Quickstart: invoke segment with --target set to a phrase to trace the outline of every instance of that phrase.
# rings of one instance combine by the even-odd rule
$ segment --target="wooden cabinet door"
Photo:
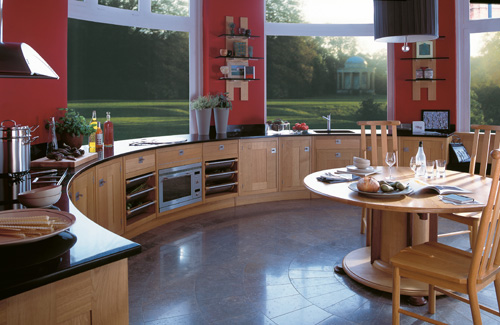
[[[91,168],[91,169],[84,172],[80,175],[72,182],[70,190],[70,196],[72,201],[76,208],[91,220],[96,221],[95,204],[95,168]]]
[[[311,159],[310,155],[311,137],[288,137],[279,139],[280,147],[279,161],[280,170],[279,175],[280,179],[279,181],[280,191],[288,191],[301,190],[305,189],[303,182],[304,177],[310,173]]]
[[[411,156],[415,156],[418,150],[419,141],[423,141],[423,146],[425,155],[427,160],[443,159],[448,160],[449,144],[451,140],[451,137],[445,138],[436,138],[428,137],[424,138],[408,137],[401,137],[399,141],[400,145],[400,159],[399,166],[404,167],[408,167]]]
[[[96,197],[96,223],[117,234],[122,234],[124,230],[124,221],[125,215],[124,210],[124,192],[122,168],[122,159],[115,159],[111,161],[96,166],[96,180],[97,184]]]
[[[239,177],[239,191],[240,195],[257,194],[275,192],[278,190],[278,175],[277,171],[278,165],[278,139],[251,139],[249,140],[240,140]]]

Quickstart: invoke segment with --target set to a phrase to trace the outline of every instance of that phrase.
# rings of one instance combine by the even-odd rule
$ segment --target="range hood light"
[[[50,79],[59,79],[59,76],[55,72],[39,54],[31,47],[25,43],[3,42],[3,0],[0,0],[0,78],[27,78]]]

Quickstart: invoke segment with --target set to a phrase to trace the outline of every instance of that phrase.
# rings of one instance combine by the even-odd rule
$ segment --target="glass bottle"
[[[96,140],[95,145],[96,151],[102,151],[103,149],[103,140],[104,142],[103,132],[101,128],[101,123],[99,122],[97,122],[96,136]]]
[[[423,142],[419,140],[419,146],[418,151],[416,157],[416,176],[425,176],[426,174],[426,158],[423,147]]]
[[[92,113],[92,119],[90,123],[90,127],[91,125],[94,129],[94,130],[89,136],[89,152],[96,152],[96,136],[97,124],[96,113],[95,109]]]
[[[104,130],[103,128],[104,136],[104,147],[107,148],[113,147],[114,143],[114,135],[113,124],[110,120],[110,112],[106,112],[106,121],[104,124]]]
[[[47,148],[46,152],[47,154],[58,149],[58,146],[56,134],[56,126],[55,122],[54,117],[51,117],[49,121],[49,131],[47,144]]]

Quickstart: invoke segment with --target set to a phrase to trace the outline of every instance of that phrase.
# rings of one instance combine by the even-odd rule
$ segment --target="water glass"
[[[410,167],[416,176],[417,165],[416,164],[416,157],[414,156],[412,156],[410,160]]]
[[[389,175],[388,179],[392,179],[392,173],[391,169],[392,167],[396,162],[396,153],[394,152],[387,152],[386,155],[385,161],[389,167]]]
[[[433,178],[434,176],[434,171],[435,161],[433,160],[427,160],[426,163],[426,172],[427,178]]]
[[[437,177],[445,177],[446,164],[446,160],[440,159],[438,159],[434,162],[436,163]]]

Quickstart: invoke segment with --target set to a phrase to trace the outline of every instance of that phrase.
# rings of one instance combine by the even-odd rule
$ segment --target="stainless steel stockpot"
[[[0,123],[0,132],[1,136],[0,149],[2,156],[0,160],[0,174],[11,174],[25,172],[30,170],[31,153],[30,152],[30,144],[38,137],[31,138],[31,132],[35,131],[38,127],[38,126],[30,128],[31,127],[18,125],[14,120],[5,120]]]

